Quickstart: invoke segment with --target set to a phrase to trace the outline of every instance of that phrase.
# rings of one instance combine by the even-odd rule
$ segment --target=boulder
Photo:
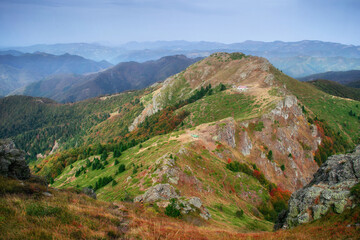
[[[360,179],[360,145],[358,145],[354,152],[344,155],[333,155],[322,165],[314,175],[313,180],[307,185],[301,189],[293,193],[289,201],[289,210],[278,219],[279,223],[275,227],[276,229],[281,228],[290,228],[300,224],[319,219],[331,209],[337,213],[342,213],[346,207],[352,207],[352,198],[350,194],[351,187],[358,183]]]
[[[179,198],[179,194],[176,192],[174,187],[167,183],[165,184],[158,184],[154,186],[149,188],[144,194],[137,196],[134,200],[134,202],[155,202],[159,200],[169,200],[173,198]]]
[[[85,187],[85,188],[82,189],[82,193],[83,193],[94,199],[98,198],[97,197],[97,196],[94,190],[90,188]]]
[[[25,180],[31,177],[30,170],[25,160],[25,153],[15,147],[15,145],[13,141],[9,139],[0,139],[0,175],[7,177],[12,177],[18,179]]]

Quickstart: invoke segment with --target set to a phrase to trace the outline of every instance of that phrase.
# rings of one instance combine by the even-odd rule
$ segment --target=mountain
[[[18,56],[10,55],[0,55],[0,94],[5,95],[18,88],[20,88],[32,82],[38,81],[45,77],[52,75],[68,73],[80,74],[99,71],[111,66],[111,64],[104,62],[97,62],[83,58],[83,57],[66,54],[59,56],[39,52],[32,54],[23,54]]]
[[[360,58],[360,51],[359,46],[341,44],[339,43],[326,42],[314,40],[302,40],[304,41],[290,42],[276,41],[272,42],[252,41],[247,41],[240,43],[236,43],[228,45],[230,49],[240,49],[248,51],[265,53],[264,57],[287,57],[302,56],[325,57],[337,57],[356,58]]]
[[[168,77],[181,71],[200,59],[191,59],[181,55],[164,57],[155,61],[149,61],[144,63],[130,62],[121,63],[104,71],[98,73],[79,76],[73,75],[59,75],[45,79],[39,82],[34,83],[28,86],[19,93],[26,95],[35,96],[48,97],[61,102],[74,102],[102,95],[116,93],[128,90],[140,89],[146,87],[159,81],[163,81]]]
[[[308,83],[312,84],[313,85],[320,90],[332,95],[344,98],[348,98],[360,101],[360,89],[348,87],[333,81],[318,79],[320,80],[309,81]]]
[[[68,53],[68,54],[81,56],[85,58],[95,60],[93,61],[111,60],[122,52],[121,48],[103,46],[99,44],[79,43],[61,43],[57,44],[40,44],[24,47],[13,47],[4,49],[1,51],[11,50],[15,50],[27,53],[44,52],[55,55],[62,55]]]
[[[92,188],[99,200],[121,204],[128,210],[129,223],[126,237],[143,239],[160,238],[217,238],[221,239],[256,238],[310,238],[319,234],[319,228],[308,226],[307,231],[302,228],[271,233],[278,214],[287,210],[291,193],[307,185],[312,180],[314,174],[330,155],[344,153],[360,141],[359,102],[332,96],[317,89],[310,84],[298,81],[284,74],[263,58],[237,53],[216,53],[191,65],[181,72],[169,77],[163,82],[145,89],[90,99],[70,104],[60,104],[48,99],[19,96],[13,96],[0,99],[0,138],[12,137],[17,145],[26,151],[32,172],[47,179],[51,188],[68,189],[79,192],[84,188]],[[347,225],[343,220],[339,225],[327,224],[322,236],[331,237],[334,231]],[[357,232],[356,227],[351,225],[346,232],[346,237]],[[72,195],[71,199],[64,197],[64,203],[74,204],[78,198]],[[80,218],[82,224],[87,227],[89,223]],[[93,209],[99,219],[99,209]],[[55,222],[58,215],[48,219]],[[9,205],[18,211],[15,203]],[[64,191],[54,191],[56,196]],[[87,203],[85,199],[77,204]],[[106,208],[101,213],[108,213]],[[349,224],[356,222],[356,217]]]
[[[350,83],[347,84],[348,87],[356,88],[360,88],[360,80],[356,81],[354,81]]]
[[[349,86],[353,83],[358,82],[360,81],[360,70],[352,70],[350,71],[332,71],[315,74],[312,75],[299,78],[300,81],[310,81],[314,80],[321,79],[329,80],[337,82],[341,84]]]
[[[269,59],[275,67],[282,70],[285,73],[295,78],[300,78],[312,74],[320,73],[328,71],[339,71],[356,70],[360,70],[360,58],[355,58],[333,57],[324,57],[302,56],[295,56],[297,57],[274,58],[270,57]],[[333,80],[332,78],[327,80]],[[319,78],[322,79],[327,79],[325,78]]]
[[[5,51],[0,51],[0,55],[6,55],[19,56],[25,54],[19,51],[13,50],[7,50]]]
[[[25,52],[34,52],[39,51],[54,54],[64,54],[66,53],[79,55],[96,61],[105,60],[114,64],[131,61],[142,62],[159,59],[159,58],[171,55],[184,55],[191,58],[198,57],[206,57],[215,52],[226,52],[230,53],[240,51],[246,54],[251,55],[264,57],[270,60],[273,65],[294,78],[298,78],[313,74],[329,71],[337,71],[360,70],[360,47],[358,46],[336,43],[311,40],[305,40],[296,42],[288,42],[276,41],[272,42],[250,41],[228,44],[213,42],[166,41],[144,42],[131,42],[115,46],[103,46],[99,44],[77,43],[45,45],[37,45],[26,47],[15,47],[2,50],[15,50]]]

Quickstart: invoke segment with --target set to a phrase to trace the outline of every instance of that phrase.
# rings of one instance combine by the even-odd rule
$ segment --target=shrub
[[[273,154],[272,150],[270,150],[267,155],[268,160],[271,160],[269,161],[273,160]]]
[[[176,207],[176,200],[177,199],[173,198],[170,200],[170,204],[166,207],[165,212],[166,215],[172,217],[178,217],[182,214],[180,212]]]
[[[125,171],[126,169],[124,164],[120,164],[120,166],[119,166],[117,174],[119,174]]]
[[[95,191],[105,186],[112,181],[113,181],[113,180],[112,176],[107,176],[109,177],[104,177],[97,179],[99,180],[95,183],[95,187],[93,188],[94,190]]]
[[[244,211],[241,209],[240,209],[236,211],[235,216],[238,218],[242,218],[244,214]]]
[[[252,171],[246,164],[237,162],[237,161],[229,163],[225,167],[231,171],[236,172],[242,172],[249,175],[252,175],[253,172]]]
[[[285,165],[283,163],[280,167],[282,171],[285,171]]]
[[[117,184],[117,183],[114,179],[112,182],[112,186],[116,186]]]

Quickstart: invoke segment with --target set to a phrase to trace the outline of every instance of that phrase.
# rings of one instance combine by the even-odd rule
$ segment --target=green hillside
[[[181,214],[177,220],[239,232],[260,231],[270,231],[279,213],[285,209],[291,192],[304,186],[329,155],[346,151],[359,141],[360,127],[358,101],[331,96],[306,83],[300,82],[285,75],[272,66],[266,59],[237,53],[215,53],[153,88],[92,99],[74,104],[58,104],[45,99],[20,97],[0,99],[6,107],[6,101],[12,102],[9,115],[2,115],[6,121],[3,128],[12,130],[6,133],[32,151],[32,156],[39,152],[48,154],[54,140],[60,141],[60,149],[55,153],[31,163],[33,172],[46,178],[52,186],[59,189],[74,188],[79,190],[85,187],[94,189],[99,199],[110,202],[119,201],[131,202],[160,184],[169,184],[179,196],[176,201],[185,201],[197,197],[212,217],[205,221],[198,210],[190,214]],[[165,219],[170,200],[158,200],[140,203],[149,219],[159,216]],[[20,123],[24,133],[9,123],[12,118]],[[47,129],[54,125],[58,135],[49,139],[50,133]],[[33,130],[29,127],[32,122],[28,115],[35,119],[41,119]],[[135,209],[134,217],[140,221],[137,214]],[[26,133],[31,141],[25,141]],[[44,147],[39,150],[38,145]]]
[[[310,81],[309,83],[313,85],[318,89],[331,95],[340,97],[345,98],[349,98],[355,100],[360,101],[360,89],[348,87],[333,81],[325,80],[316,80],[314,81]]]

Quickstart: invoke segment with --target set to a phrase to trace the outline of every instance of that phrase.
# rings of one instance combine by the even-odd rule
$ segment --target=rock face
[[[94,190],[90,188],[85,187],[85,188],[82,189],[82,193],[83,193],[94,199],[97,199],[97,196]]]
[[[176,192],[174,187],[167,183],[168,184],[158,184],[148,189],[143,195],[137,196],[134,200],[134,202],[154,202],[160,200],[169,200],[173,198],[179,198],[179,194],[177,193]]]
[[[165,207],[169,204],[169,200],[176,199],[176,208],[179,209],[182,214],[196,213],[197,212],[201,218],[207,220],[211,218],[209,211],[204,207],[199,197],[192,197],[188,199],[182,197],[178,194],[173,186],[167,183],[165,184],[158,184],[150,188],[142,195],[137,196],[134,200],[134,202],[155,203],[161,207]]]
[[[346,207],[350,207],[352,204],[352,198],[350,195],[350,188],[360,181],[360,146],[359,144],[353,153],[342,155],[336,155],[329,157],[327,161],[323,164],[315,174],[313,180],[308,185],[292,194],[292,195],[289,201],[289,209],[287,213],[282,216],[282,221],[274,228],[290,228],[297,225],[321,218],[321,216],[327,213],[331,209],[337,213],[343,212]]]
[[[0,139],[0,175],[7,177],[11,177],[23,180],[28,179],[30,176],[30,170],[25,160],[25,154],[24,152],[20,150],[15,148],[15,145],[12,140],[8,139]]]

